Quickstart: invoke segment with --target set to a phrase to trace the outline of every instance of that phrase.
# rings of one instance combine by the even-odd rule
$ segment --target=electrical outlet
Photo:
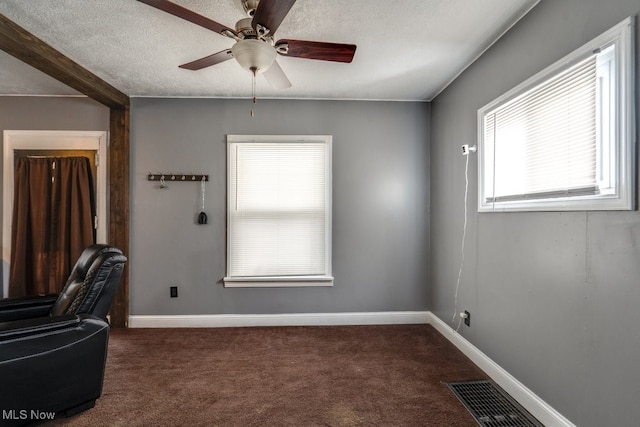
[[[177,286],[171,286],[170,289],[170,297],[173,298],[177,298],[178,296],[178,290]]]
[[[466,326],[470,327],[470,312],[469,312],[465,310],[464,312],[465,314],[464,323]]]

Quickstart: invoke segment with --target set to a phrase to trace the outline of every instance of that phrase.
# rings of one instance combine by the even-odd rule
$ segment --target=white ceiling
[[[431,100],[488,47],[539,1],[532,0],[297,0],[277,31],[276,39],[286,38],[355,44],[358,48],[351,64],[282,57],[277,60],[294,86],[276,91],[260,76],[257,81],[257,95],[263,98],[390,100]],[[171,97],[249,97],[251,93],[251,75],[232,60],[198,71],[178,69],[179,65],[231,47],[234,41],[135,0],[1,0],[0,13],[51,45],[62,53],[130,96]],[[21,95],[69,95],[77,92],[0,51],[0,94]],[[232,28],[237,20],[245,17],[239,0],[173,0],[178,4]]]

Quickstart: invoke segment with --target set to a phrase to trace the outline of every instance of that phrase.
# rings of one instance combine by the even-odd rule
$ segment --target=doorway
[[[107,239],[106,173],[107,131],[4,131],[3,184],[3,245],[2,258],[3,297],[8,296],[11,253],[11,243],[14,200],[14,167],[17,156],[27,155],[53,154],[67,156],[76,155],[80,149],[90,156],[94,165],[96,194],[96,242],[105,243]]]

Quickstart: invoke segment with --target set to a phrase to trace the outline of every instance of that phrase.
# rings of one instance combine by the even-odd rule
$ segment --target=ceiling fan
[[[181,69],[198,70],[235,58],[238,63],[253,74],[262,73],[270,84],[277,89],[289,88],[291,84],[276,60],[278,54],[290,57],[349,63],[352,61],[357,45],[286,39],[275,41],[274,34],[296,0],[240,0],[248,17],[239,20],[233,29],[167,0],[137,0],[141,2],[235,40],[235,44],[230,48],[179,66]]]

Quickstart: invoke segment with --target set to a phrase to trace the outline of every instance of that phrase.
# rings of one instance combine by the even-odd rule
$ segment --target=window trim
[[[233,195],[233,190],[230,186],[232,181],[227,177],[227,204],[226,208],[227,220],[226,247],[226,275],[223,279],[224,287],[333,287],[332,264],[332,135],[227,135],[227,176],[230,169],[231,156],[230,147],[232,143],[288,143],[311,142],[316,143],[320,142],[326,144],[326,167],[325,182],[326,188],[325,211],[325,275],[285,276],[229,276],[231,258],[230,247],[231,230],[229,208]]]
[[[628,17],[620,23],[533,76],[480,109],[477,114],[478,144],[478,212],[541,211],[627,210],[635,210],[635,170],[636,130],[635,101],[634,38],[635,30],[633,17]],[[616,86],[615,90],[617,115],[613,124],[617,137],[613,144],[616,155],[615,194],[594,196],[588,195],[534,199],[506,200],[501,202],[489,201],[485,193],[484,118],[487,113],[527,92],[547,80],[554,77],[599,51],[616,44]]]

